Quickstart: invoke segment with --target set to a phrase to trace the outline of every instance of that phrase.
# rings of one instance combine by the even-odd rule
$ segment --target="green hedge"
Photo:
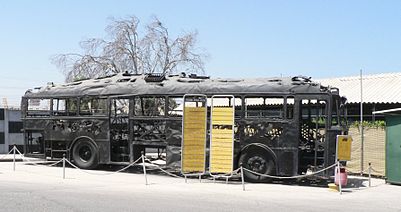
[[[385,128],[386,124],[385,121],[380,120],[378,121],[363,121],[362,124],[363,127],[374,128]],[[359,128],[360,126],[360,122],[357,121],[350,123],[349,127],[355,127]]]

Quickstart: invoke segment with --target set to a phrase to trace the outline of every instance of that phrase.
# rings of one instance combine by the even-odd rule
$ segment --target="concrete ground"
[[[187,184],[182,178],[175,178],[161,174],[149,173],[148,178],[149,185],[145,185],[145,179],[140,167],[131,169],[131,173],[114,173],[110,171],[83,171],[71,168],[66,168],[66,179],[63,179],[62,168],[30,165],[20,162],[16,164],[16,171],[13,171],[13,162],[0,162],[0,211],[401,211],[401,186],[385,184],[384,180],[372,179],[372,187],[367,187],[368,183],[367,178],[350,178],[351,187],[344,189],[342,195],[321,186],[288,185],[275,183],[271,184],[252,184],[246,183],[244,192],[240,181],[230,181],[228,185],[223,181],[214,182],[204,178],[201,183],[196,179],[189,179]]]

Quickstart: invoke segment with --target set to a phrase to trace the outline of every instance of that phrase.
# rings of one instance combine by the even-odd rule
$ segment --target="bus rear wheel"
[[[244,151],[241,155],[239,159],[239,165],[246,169],[250,170],[253,172],[259,173],[265,175],[275,175],[275,164],[272,156],[267,151],[260,148],[251,148]],[[266,177],[256,174],[250,172],[245,170],[244,175],[245,180],[249,182],[271,182],[273,178]]]
[[[94,143],[88,139],[81,139],[77,141],[73,147],[72,154],[72,160],[73,158],[75,164],[80,168],[85,169],[93,169],[97,167],[98,163],[98,156],[97,149]]]

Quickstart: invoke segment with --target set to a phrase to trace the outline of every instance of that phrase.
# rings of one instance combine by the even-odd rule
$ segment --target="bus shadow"
[[[334,179],[323,180],[309,179],[302,179],[300,180],[289,180],[277,181],[273,181],[273,183],[288,185],[295,186],[315,187],[324,188],[328,188],[329,183],[334,183]],[[368,179],[364,178],[354,177],[350,178],[348,178],[347,183],[347,185],[342,187],[344,192],[352,192],[352,190],[356,189],[367,188],[368,186]]]

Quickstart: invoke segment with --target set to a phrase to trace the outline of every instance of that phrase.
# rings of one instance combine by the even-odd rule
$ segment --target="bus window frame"
[[[167,102],[168,96],[164,95],[137,95],[135,96],[129,97],[132,98],[133,102],[132,106],[129,106],[133,109],[132,110],[131,116],[134,118],[162,118],[169,117],[167,113],[168,113],[167,108]],[[164,100],[162,115],[158,114],[159,115],[144,115],[145,112],[143,106],[143,98],[160,98]],[[140,106],[139,110],[141,110],[141,114],[137,114],[137,110],[136,106],[138,101],[136,100],[139,99],[140,99]],[[162,111],[158,111],[159,113]]]
[[[97,117],[109,117],[109,110],[110,98],[101,96],[88,96],[86,97],[79,97],[78,100],[78,107],[77,116],[84,117],[92,117],[90,116]],[[90,99],[92,105],[93,100],[101,100],[105,101],[104,104],[105,108],[102,108],[103,112],[101,113],[93,113],[94,108],[90,108],[90,113],[88,114],[83,114],[81,108],[81,101],[85,99]]]
[[[26,98],[26,103],[25,101],[26,106],[25,110],[25,116],[28,117],[50,117],[52,114],[52,98],[42,97],[34,97],[30,98]],[[49,109],[47,110],[39,110],[29,109],[30,101],[30,100],[34,100],[32,99],[39,100],[48,100],[49,102],[49,106],[48,104]]]
[[[332,102],[334,101],[331,95],[323,93],[321,94],[300,94],[294,95],[294,98],[296,103],[294,104],[298,104],[297,109],[297,110],[302,109],[301,103],[302,105],[302,100],[310,100],[325,101],[326,103],[324,114],[326,119],[325,123],[325,127],[327,131],[331,126],[332,112],[331,113],[332,107]]]
[[[271,120],[275,120],[279,122],[281,122],[287,120],[293,120],[294,118],[294,111],[296,106],[295,102],[296,102],[295,95],[288,95],[282,94],[284,95],[243,95],[242,98],[242,104],[241,109],[243,113],[242,116],[243,118],[253,120],[251,119]],[[281,113],[280,117],[260,116],[248,116],[247,113],[247,106],[246,99],[249,98],[263,98],[265,103],[266,99],[271,98],[282,99],[283,101],[282,106],[280,112]],[[293,108],[292,117],[288,119],[287,100],[289,96],[293,101]]]
[[[52,98],[51,99],[51,106],[52,104],[51,111],[51,115],[55,117],[63,117],[61,116],[74,117],[79,116],[79,98],[75,97],[54,97]],[[56,112],[54,109],[54,100],[59,100],[57,101],[64,100],[65,102],[65,104],[67,104],[67,100],[70,101],[75,101],[75,107],[76,107],[75,111],[71,111],[70,108],[66,107],[66,109],[63,113],[62,115],[55,114],[60,111],[57,110]]]

